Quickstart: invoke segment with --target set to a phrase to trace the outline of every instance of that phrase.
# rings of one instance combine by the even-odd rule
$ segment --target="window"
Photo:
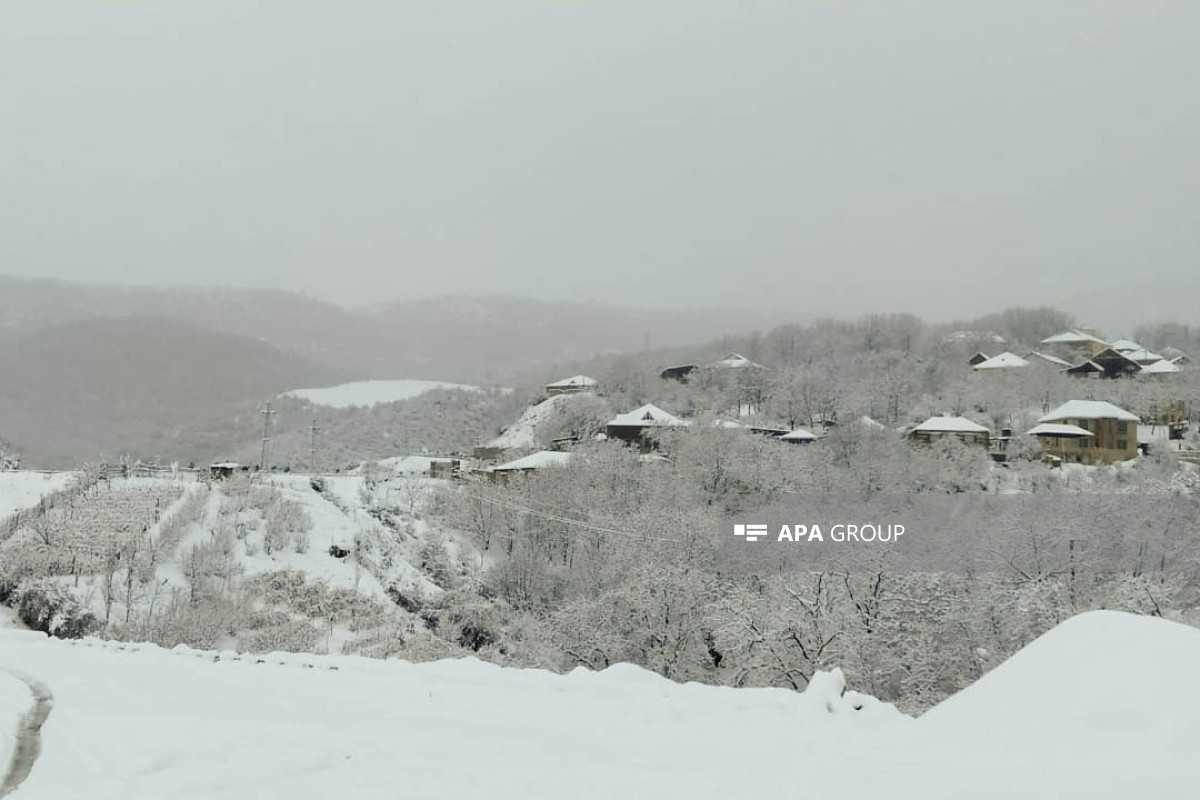
[[[1118,425],[1118,433],[1121,435],[1126,435],[1128,432],[1128,421],[1121,421]]]
[[[1119,449],[1123,450],[1128,448],[1128,439],[1119,439],[1117,443]]]

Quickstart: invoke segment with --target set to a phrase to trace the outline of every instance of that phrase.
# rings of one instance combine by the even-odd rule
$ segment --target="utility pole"
[[[265,407],[260,412],[264,418],[264,425],[262,441],[262,446],[259,469],[261,471],[265,471],[267,467],[267,462],[268,444],[270,440],[269,435],[270,417],[276,413],[271,407],[271,401],[267,401]]]
[[[317,467],[315,455],[316,449],[316,439],[317,435],[321,430],[316,423],[316,419],[313,419],[310,429],[311,438],[310,441],[310,469],[314,475],[319,474]]]

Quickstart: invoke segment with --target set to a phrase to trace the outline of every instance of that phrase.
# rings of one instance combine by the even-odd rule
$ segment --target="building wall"
[[[1062,439],[1043,437],[1042,442],[1044,452],[1058,456],[1069,462],[1088,464],[1109,464],[1137,457],[1137,423],[1105,418],[1101,419],[1065,419],[1056,421],[1086,429],[1094,434],[1092,438]]]

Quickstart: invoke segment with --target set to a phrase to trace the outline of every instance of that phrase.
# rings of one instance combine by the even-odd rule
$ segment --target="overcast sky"
[[[0,15],[0,273],[110,282],[228,284],[293,288],[349,305],[471,291],[649,306],[759,305],[856,315],[862,311],[908,310],[934,318],[958,317],[1018,304],[1053,303],[1113,328],[1113,315],[1196,310],[1200,252],[1200,3],[877,3],[727,2],[242,2],[89,4],[9,0]],[[1190,280],[1191,296],[1171,288]]]

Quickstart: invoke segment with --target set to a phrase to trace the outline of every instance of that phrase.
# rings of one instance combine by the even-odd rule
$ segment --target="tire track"
[[[31,772],[41,752],[41,729],[49,716],[54,704],[53,695],[49,688],[36,679],[14,672],[9,672],[27,686],[34,700],[34,705],[22,718],[18,726],[16,744],[12,760],[0,783],[0,799],[6,796],[18,789]]]

